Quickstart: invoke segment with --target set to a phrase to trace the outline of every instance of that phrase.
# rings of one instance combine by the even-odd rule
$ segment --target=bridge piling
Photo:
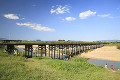
[[[59,60],[60,58],[60,45],[58,45],[59,49],[58,48],[59,52]]]
[[[63,44],[62,46],[62,60],[63,58]]]
[[[7,50],[8,54],[10,54],[14,53],[14,45],[7,45]]]
[[[45,57],[46,55],[46,45],[44,46],[45,48]]]
[[[69,52],[70,56],[69,55],[70,59],[71,61],[71,49],[72,45],[69,45],[70,53]]]
[[[53,49],[54,47],[54,58],[55,60],[55,55],[56,49],[56,45],[54,45]]]
[[[48,52],[50,58],[50,44],[49,46],[49,51]]]
[[[32,58],[32,49],[33,51],[32,45],[25,45],[25,57],[30,58]],[[28,54],[31,53],[31,55]]]
[[[80,55],[80,51],[81,45],[79,45],[79,53]]]

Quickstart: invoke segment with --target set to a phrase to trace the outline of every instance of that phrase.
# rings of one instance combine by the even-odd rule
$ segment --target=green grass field
[[[20,56],[8,55],[7,53],[3,53],[2,48],[0,48],[0,80],[120,80],[120,71],[118,71],[114,72],[101,66],[92,64],[85,61],[87,60],[78,56],[75,56],[73,60],[71,61],[57,60],[56,58],[55,60],[48,57],[34,57],[30,59],[26,59],[26,58]]]

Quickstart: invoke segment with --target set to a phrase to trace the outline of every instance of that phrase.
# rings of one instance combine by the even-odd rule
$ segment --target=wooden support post
[[[57,45],[56,44],[57,48],[57,59],[59,59],[59,56],[58,58],[59,54],[59,46]]]
[[[80,55],[80,51],[81,45],[79,45],[79,53]]]
[[[72,46],[72,56],[73,54],[73,44]]]
[[[56,45],[54,45],[54,58],[55,60],[55,55]]]
[[[76,55],[78,52],[78,45],[76,45]]]
[[[71,47],[74,47],[71,45],[69,45],[70,53],[70,61],[71,59]]]
[[[45,57],[46,55],[46,44],[45,46]]]
[[[65,55],[66,53],[66,48],[67,46],[65,44]]]
[[[91,45],[89,45],[89,49],[91,49]]]
[[[51,46],[51,58],[53,58],[53,46]]]
[[[50,44],[49,46],[49,58],[50,56]]]
[[[43,46],[41,46],[41,55],[42,57]]]
[[[29,56],[29,49],[30,49],[28,45],[28,58]]]
[[[69,45],[67,45],[67,53],[69,56]]]
[[[60,58],[60,44],[59,46],[59,60]]]
[[[30,50],[31,54],[31,59],[32,57],[32,53],[33,49],[31,44],[30,46],[30,48],[31,52]]]
[[[86,45],[86,50],[88,50],[88,45]]]
[[[85,45],[85,50],[87,50],[87,45]]]
[[[25,57],[27,57],[27,48],[28,48],[26,44],[25,46]]]
[[[84,44],[83,46],[83,53],[84,51]]]
[[[75,54],[75,44],[73,50],[74,48],[74,56]]]
[[[57,57],[58,60],[58,56],[59,52],[58,54],[59,49],[58,51],[58,45],[56,45]]]
[[[91,45],[91,49],[93,49],[93,45]]]
[[[94,45],[92,45],[93,50],[94,49]]]
[[[76,44],[74,50],[75,48],[75,56],[77,51],[76,45],[77,46]]]
[[[86,51],[86,44],[84,47],[84,51]]]
[[[62,46],[62,60],[63,58],[63,44]]]
[[[87,50],[89,50],[89,45],[87,45]]]

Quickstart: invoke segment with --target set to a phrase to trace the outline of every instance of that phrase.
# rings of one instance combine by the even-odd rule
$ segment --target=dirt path
[[[81,56],[82,57],[94,59],[105,60],[116,61],[120,61],[120,50],[116,48],[118,47],[114,46],[104,46],[104,47],[96,49],[90,52],[86,53],[82,53]]]

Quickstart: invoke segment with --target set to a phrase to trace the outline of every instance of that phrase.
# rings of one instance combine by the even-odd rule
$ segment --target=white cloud
[[[19,17],[17,15],[13,14],[4,14],[4,18],[5,17],[9,19],[19,19]]]
[[[110,14],[105,14],[101,15],[97,15],[97,16],[105,18],[103,17],[110,17]]]
[[[46,27],[40,25],[42,24],[37,24],[25,23],[16,23],[17,25],[22,26],[26,26],[33,29],[40,31],[49,31],[54,32],[56,30]]]
[[[36,4],[32,5],[34,7],[37,5],[34,5]]]
[[[116,8],[118,11],[120,8]]]
[[[95,13],[97,12],[93,12],[90,10],[83,12],[79,14],[80,19],[85,19],[89,16],[97,14]]]
[[[50,11],[51,14],[56,13],[57,14],[70,13],[70,11],[69,6],[65,5],[66,6],[56,5],[57,8],[56,9],[52,9],[55,8],[55,6],[52,6],[52,8]]]
[[[25,18],[22,18],[23,21]]]
[[[66,17],[65,20],[69,21],[76,20],[76,18],[72,17]]]

